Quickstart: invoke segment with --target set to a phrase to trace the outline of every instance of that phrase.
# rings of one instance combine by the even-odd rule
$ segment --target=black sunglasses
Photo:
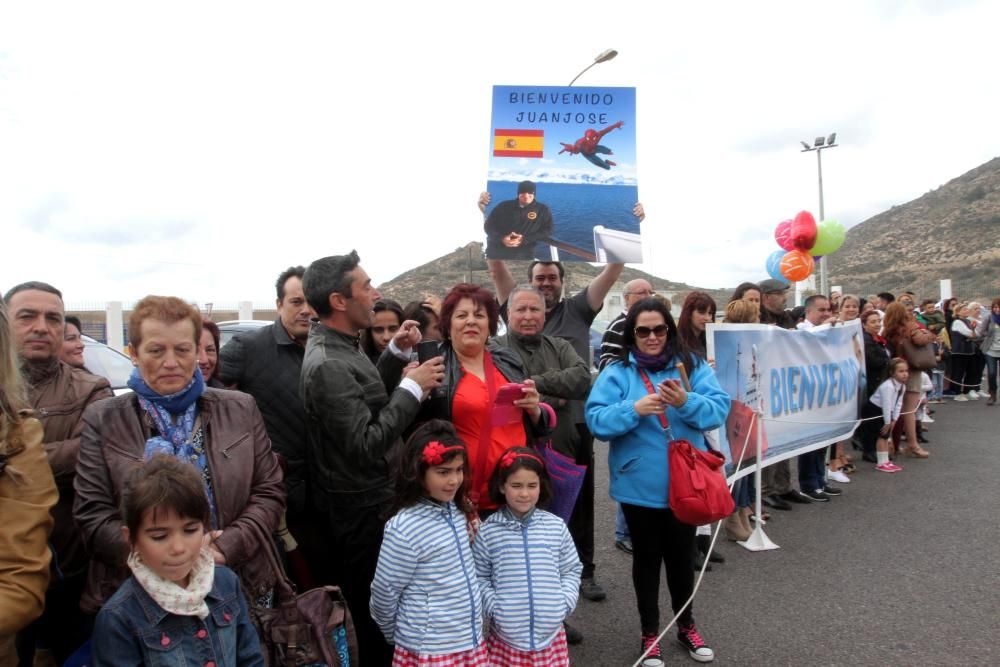
[[[662,337],[666,335],[668,331],[668,327],[664,324],[661,324],[654,327],[639,326],[634,329],[634,332],[637,338],[643,339],[648,338],[652,333],[657,337]]]

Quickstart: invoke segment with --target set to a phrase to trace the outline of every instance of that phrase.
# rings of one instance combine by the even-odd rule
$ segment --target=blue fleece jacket
[[[656,415],[641,417],[635,412],[634,403],[649,393],[638,371],[634,358],[630,353],[627,367],[620,360],[606,367],[598,377],[591,391],[585,410],[587,423],[594,436],[609,443],[610,495],[619,502],[654,508],[668,508],[669,472],[667,450],[668,440]],[[688,371],[692,388],[684,405],[679,408],[668,406],[666,415],[674,439],[686,439],[699,449],[708,450],[702,433],[723,426],[729,412],[730,398],[721,388],[712,368],[702,361]],[[654,387],[665,379],[681,379],[672,361],[664,371],[647,373]]]

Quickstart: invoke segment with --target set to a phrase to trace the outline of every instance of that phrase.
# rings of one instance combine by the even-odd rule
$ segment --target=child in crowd
[[[487,657],[482,628],[482,602],[467,530],[466,481],[468,476],[466,450],[451,424],[442,420],[431,420],[415,430],[400,453],[396,476],[396,494],[397,512],[387,523],[371,591],[370,612],[388,642],[395,644],[393,665],[404,667],[433,666],[485,667]]]
[[[208,546],[209,504],[201,477],[195,467],[170,456],[158,455],[133,473],[123,492],[121,504],[122,532],[131,548],[127,563],[133,573],[97,614],[92,643],[93,665],[233,665],[264,666],[260,644],[236,575],[227,567],[216,565]]]
[[[546,502],[551,494],[550,481],[542,459],[531,448],[515,447],[507,450],[499,460],[489,482],[490,499],[502,507],[481,525],[473,547],[477,575],[483,594],[485,612],[492,621],[488,644],[490,667],[556,667],[570,665],[563,622],[577,605],[582,567],[574,543],[564,522],[556,516],[536,506]]]
[[[930,415],[930,411],[928,405],[929,402],[928,397],[934,388],[930,375],[926,372],[914,371],[920,372],[921,378],[921,395],[916,414],[917,418],[917,441],[923,444],[929,442],[925,436],[927,430],[926,426],[936,421]]]
[[[889,378],[882,383],[868,401],[877,410],[866,410],[864,416],[877,415],[880,409],[883,418],[881,428],[877,430],[876,453],[877,461],[876,470],[889,473],[901,472],[902,468],[889,459],[891,434],[894,426],[900,415],[909,372],[906,360],[901,358],[894,358],[889,362],[888,369]],[[878,421],[873,419],[873,424],[877,427]]]

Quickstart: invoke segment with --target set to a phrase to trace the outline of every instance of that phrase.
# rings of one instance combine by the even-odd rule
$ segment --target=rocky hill
[[[843,247],[829,258],[830,284],[842,284],[846,290],[864,293],[887,290],[897,293],[909,289],[921,296],[936,297],[938,279],[952,278],[954,294],[959,297],[984,299],[1000,295],[1000,158],[995,158],[914,200],[874,216],[850,229]]]
[[[481,243],[472,242],[428,263],[410,270],[378,286],[383,294],[404,304],[409,301],[420,299],[426,292],[443,296],[451,287],[460,282],[472,282],[493,289]],[[626,266],[620,280],[620,285],[637,278],[646,278],[659,293],[678,294],[701,288],[666,280]],[[592,266],[584,262],[566,263],[566,289],[571,294],[583,288],[602,270],[603,266]],[[507,263],[516,279],[526,281],[529,262],[514,261]],[[728,300],[731,290],[705,290],[719,302],[724,303]]]
[[[1000,158],[996,158],[912,201],[893,207],[851,228],[842,249],[829,257],[830,283],[863,295],[885,290],[897,293],[912,289],[919,297],[938,297],[939,279],[951,278],[955,296],[988,300],[1000,294]],[[404,304],[427,293],[443,295],[458,282],[468,281],[492,288],[481,243],[473,242],[452,252],[406,272],[379,286],[383,294]],[[658,292],[678,295],[699,288],[667,280],[630,268],[625,268],[619,285],[639,277],[648,279]],[[583,288],[602,268],[581,262],[567,263],[567,289],[570,294]],[[510,262],[511,271],[518,280],[526,280],[528,262]],[[727,302],[732,290],[705,290],[721,305]]]

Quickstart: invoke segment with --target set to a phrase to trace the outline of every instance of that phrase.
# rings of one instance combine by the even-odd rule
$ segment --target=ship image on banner
[[[486,257],[493,259],[550,259],[601,262],[642,262],[642,249],[639,222],[631,212],[638,199],[635,141],[635,88],[494,86],[487,190],[491,199],[486,211]]]
[[[735,462],[744,461],[737,476],[752,473],[756,465],[757,432],[754,414],[760,415],[763,466],[850,438],[856,427],[861,404],[866,398],[866,372],[860,320],[824,326],[806,331],[788,330],[762,324],[708,324],[706,328],[707,356],[715,361],[717,380],[733,401],[725,428],[719,430],[719,445],[727,460],[729,474],[733,476]]]

